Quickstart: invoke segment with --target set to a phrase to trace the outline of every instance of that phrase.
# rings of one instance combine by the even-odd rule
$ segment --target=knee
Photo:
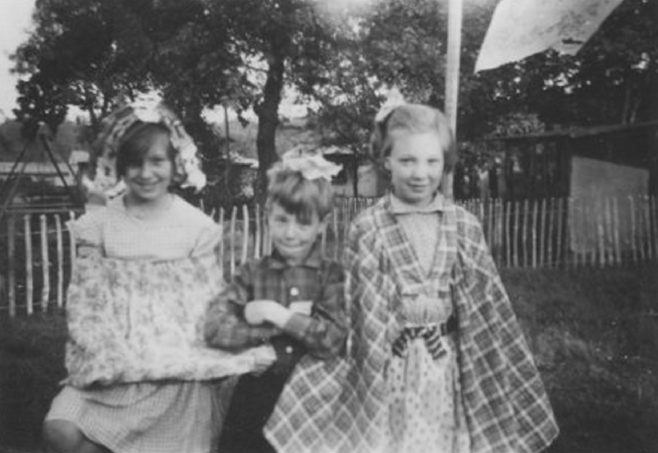
[[[78,427],[74,424],[68,421],[62,420],[49,420],[43,423],[42,436],[46,449],[50,453],[73,453],[78,451],[80,446],[85,440],[84,436]]]

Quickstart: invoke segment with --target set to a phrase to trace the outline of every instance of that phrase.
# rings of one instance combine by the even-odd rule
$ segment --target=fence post
[[[553,254],[554,229],[555,215],[555,198],[550,196],[548,203],[548,214],[547,243],[547,247],[546,251],[547,255],[546,261],[547,267],[552,268],[555,264]]]
[[[503,228],[504,224],[503,213],[504,213],[503,209],[504,207],[502,199],[498,198],[497,197],[495,207],[495,231],[494,240],[497,244],[498,251],[497,255],[500,263],[504,259],[503,239],[504,235]]]
[[[598,245],[599,255],[598,259],[599,263],[599,267],[604,267],[606,264],[605,237],[604,222],[604,210],[603,210],[599,200],[598,199],[594,206],[596,210],[596,220]]]
[[[528,240],[528,217],[530,217],[529,212],[529,200],[525,199],[523,202],[523,215],[522,246],[522,266],[526,267],[528,263],[527,252],[528,244],[527,246]]]
[[[254,258],[259,259],[261,255],[261,238],[262,232],[260,203],[256,203],[255,208],[255,229]]]
[[[15,225],[16,219],[14,215],[10,215],[8,219],[8,283],[8,292],[9,314],[10,318],[14,318],[16,315],[16,265],[15,254],[16,250],[15,246],[16,234]]]
[[[250,227],[249,223],[250,221],[248,205],[245,203],[242,208],[243,218],[243,239],[241,259],[241,264],[244,264],[247,260],[248,254],[248,250],[250,234]]]
[[[631,225],[631,231],[630,235],[632,254],[632,260],[635,264],[638,260],[638,257],[636,245],[636,229],[635,214],[635,210],[634,201],[632,196],[628,196],[630,213],[629,217]]]
[[[539,266],[543,268],[546,264],[545,259],[546,255],[545,251],[546,247],[546,198],[542,198],[539,204],[539,248],[538,252]]]
[[[654,197],[649,196],[649,208],[651,212],[651,219],[653,227],[651,230],[651,235],[653,238],[653,254],[654,258],[658,259],[658,197],[652,196]]]
[[[605,238],[604,236],[605,243],[605,247],[606,263],[614,265],[614,259],[613,236],[611,216],[610,208],[611,202],[611,198],[607,196],[604,200],[604,216]]]
[[[505,220],[505,232],[506,266],[511,267],[512,263],[511,258],[512,254],[511,233],[511,227],[512,203],[508,200],[504,202]]]
[[[223,207],[220,207],[219,212],[219,223],[221,227],[222,237],[220,241],[219,247],[219,251],[222,267],[222,272],[224,272],[225,256],[225,243],[224,239],[226,230],[224,225],[225,215],[225,211]]]
[[[645,253],[647,260],[653,260],[652,239],[651,230],[650,207],[649,199],[648,195],[642,195],[642,209],[644,224],[645,233],[644,235],[645,249],[646,249]]]
[[[24,222],[25,253],[26,288],[26,308],[28,316],[33,314],[33,292],[34,288],[33,275],[33,265],[32,242],[32,235],[30,214],[25,214],[23,218]]]
[[[69,252],[71,267],[71,273],[74,270],[76,261],[77,253],[75,239],[73,232],[67,225],[70,246],[69,248]],[[69,211],[69,221],[75,220],[75,215],[74,211]]]
[[[50,277],[49,272],[50,268],[48,240],[48,228],[46,214],[41,214],[39,218],[40,222],[41,255],[42,273],[41,308],[43,312],[47,311],[49,302],[50,292]]]
[[[612,197],[612,206],[613,240],[614,244],[615,258],[617,265],[622,265],[621,247],[619,229],[620,223],[617,197]]]
[[[513,202],[514,206],[514,217],[513,240],[513,266],[518,268],[519,264],[519,243],[520,239],[519,234],[519,219],[520,203],[517,199]]]
[[[567,212],[565,207],[568,201],[568,197],[561,197],[557,199],[557,224],[556,261],[557,266],[564,266],[564,268],[568,268],[568,263],[567,254],[564,248],[564,245],[566,241],[566,233],[565,228]]]
[[[235,246],[234,248],[235,238],[236,223],[237,213],[237,206],[234,205],[231,210],[230,229],[230,235],[229,240],[230,248],[229,253],[230,265],[229,263],[230,276],[233,277],[235,270]]]
[[[57,292],[56,301],[58,309],[63,307],[63,283],[64,279],[63,250],[63,243],[61,221],[60,213],[55,215],[56,239],[57,267]],[[70,247],[74,247],[72,243]]]
[[[345,235],[341,236],[340,232],[339,219],[339,210],[335,207],[334,207],[331,214],[332,218],[332,222],[334,235],[333,234],[334,240],[334,253],[333,255],[335,260],[339,259],[341,254],[340,245],[344,243],[344,239]]]
[[[537,238],[538,222],[538,200],[533,198],[532,203],[532,226],[531,235],[532,239],[531,256],[531,262],[532,268],[537,268],[537,250],[538,242]]]

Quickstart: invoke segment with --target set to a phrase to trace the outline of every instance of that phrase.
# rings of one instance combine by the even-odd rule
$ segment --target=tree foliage
[[[28,77],[21,88],[21,101],[17,116],[37,120],[63,118],[68,104],[86,110],[94,126],[122,98],[132,98],[138,93],[153,90],[160,91],[166,101],[182,114],[183,119],[209,159],[216,158],[219,148],[216,138],[202,119],[203,110],[226,103],[239,112],[252,108],[260,118],[257,145],[263,172],[276,158],[274,141],[282,90],[287,79],[287,66],[291,60],[321,58],[316,52],[319,43],[329,39],[323,22],[308,1],[296,0],[88,0],[38,0],[35,16],[36,32],[16,53],[16,71]]]
[[[459,139],[473,139],[499,130],[501,125],[517,115],[536,115],[548,128],[571,125],[603,124],[640,121],[657,117],[656,97],[646,93],[657,93],[658,25],[658,3],[645,0],[625,0],[577,55],[570,57],[548,51],[496,69],[473,74],[474,65],[496,1],[465,3],[461,56],[458,128]],[[338,21],[340,25],[336,32],[341,38],[327,63],[294,73],[303,93],[321,102],[320,121],[331,132],[330,140],[363,144],[374,113],[383,100],[382,88],[396,85],[409,100],[443,107],[444,94],[445,46],[447,38],[447,1],[419,0],[381,0],[376,9],[354,12]]]
[[[364,150],[374,114],[383,100],[385,88],[396,85],[409,100],[443,106],[448,0],[378,0],[363,8],[333,7],[317,0],[36,0],[35,32],[16,52],[16,69],[24,78],[19,84],[19,119],[33,122],[44,121],[54,127],[66,115],[66,106],[73,105],[87,112],[93,125],[123,97],[130,98],[143,91],[157,90],[178,110],[208,159],[219,158],[219,143],[203,120],[203,110],[227,103],[239,113],[253,108],[259,119],[257,146],[262,173],[276,160],[275,139],[283,87],[294,86],[304,100],[318,101],[317,122],[326,142]],[[547,128],[560,125],[635,122],[655,117],[658,110],[654,94],[657,90],[658,3],[646,0],[625,0],[576,57],[564,57],[549,51],[493,70],[473,74],[474,63],[497,0],[465,2],[461,57],[458,129],[459,139],[471,139],[499,131],[510,119],[531,116]]]

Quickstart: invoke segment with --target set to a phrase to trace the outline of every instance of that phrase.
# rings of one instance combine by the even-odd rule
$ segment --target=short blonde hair
[[[394,132],[400,132],[412,134],[418,133],[433,132],[437,134],[439,138],[444,158],[444,172],[449,174],[454,168],[457,161],[457,153],[455,141],[446,116],[438,109],[422,104],[404,104],[393,108],[385,117],[375,121],[370,142],[370,151],[374,160],[381,163],[390,154],[394,138]]]
[[[279,205],[289,213],[297,216],[300,221],[309,222],[315,212],[319,220],[323,220],[332,211],[334,194],[331,181],[323,178],[311,179],[305,178],[301,172],[285,167],[281,162],[277,162],[267,173],[269,182],[266,205],[268,209],[275,203]]]

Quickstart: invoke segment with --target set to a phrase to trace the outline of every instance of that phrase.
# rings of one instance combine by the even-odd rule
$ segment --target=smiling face
[[[439,135],[435,132],[428,132],[412,133],[405,131],[397,131],[392,133],[391,147],[390,154],[386,157],[385,166],[391,173],[393,192],[399,199],[408,204],[418,206],[423,206],[430,203],[438,189],[444,172],[444,158],[442,145]]]
[[[123,177],[128,189],[127,196],[137,203],[146,203],[157,202],[165,197],[172,182],[173,164],[171,157],[169,135],[163,132],[159,132],[154,134],[141,159],[132,160],[126,166]]]
[[[289,265],[298,265],[306,259],[323,229],[325,225],[325,221],[319,218],[317,212],[313,213],[308,220],[300,220],[299,216],[288,212],[279,204],[275,202],[269,206],[268,219],[268,224],[273,245],[286,261]]]

